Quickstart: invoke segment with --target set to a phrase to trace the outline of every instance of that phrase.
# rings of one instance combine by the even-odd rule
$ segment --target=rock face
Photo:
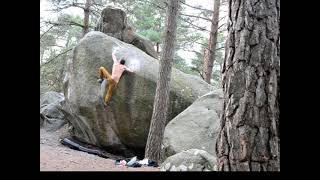
[[[213,156],[207,152],[203,150],[195,149],[191,149],[189,150],[183,151],[167,158],[161,165],[160,168],[161,171],[216,171],[217,169],[217,164],[216,157]]]
[[[203,96],[198,99],[190,106],[169,122],[165,129],[163,142],[162,157],[164,159],[182,151],[195,148],[204,150],[210,153],[211,155],[216,156],[215,151],[215,147],[216,139],[218,135],[218,130],[220,123],[220,114],[222,110],[223,97],[223,93],[221,89],[218,89]]]
[[[44,128],[48,131],[54,131],[66,124],[65,117],[64,113],[63,112],[61,104],[64,100],[64,96],[61,94],[56,92],[50,91],[49,91],[40,96],[40,127]]]
[[[144,37],[135,33],[129,25],[127,25],[127,19],[126,14],[123,10],[109,6],[108,6],[101,12],[101,16],[97,25],[95,29],[96,31],[100,31],[108,35],[116,38],[122,41],[127,43],[132,44],[145,52],[149,55],[155,58],[158,58],[158,54],[154,49],[152,42]]]
[[[66,100],[65,109],[69,112],[72,117],[70,121],[73,127],[71,132],[78,140],[95,145],[99,146],[111,152],[121,152],[129,155],[133,153],[137,155],[144,152],[152,114],[159,64],[157,60],[149,56],[134,46],[120,41],[103,33],[94,31],[89,33],[78,43],[73,52],[73,58],[69,60],[65,79],[64,80],[64,92]],[[173,68],[171,84],[169,113],[167,119],[171,120],[195,101],[199,97],[209,92],[213,88],[202,79],[193,77]],[[97,81],[98,75],[98,68],[103,65],[110,73],[113,62],[111,53],[116,49],[116,56],[121,57],[125,56],[126,65],[136,73],[132,74],[126,71],[123,75],[117,87],[106,110],[104,109],[102,100],[100,95],[101,91],[100,85]]]

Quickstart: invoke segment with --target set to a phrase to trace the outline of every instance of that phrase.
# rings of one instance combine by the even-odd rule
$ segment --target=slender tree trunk
[[[167,20],[166,33],[164,43],[164,47],[162,51],[162,55],[160,63],[158,78],[154,103],[153,111],[145,152],[145,158],[151,159],[155,161],[159,161],[160,159],[161,146],[163,137],[164,130],[167,119],[167,113],[169,102],[170,84],[172,68],[174,52],[175,43],[176,39],[177,18],[179,11],[179,0],[169,0],[169,3],[167,11]]]
[[[83,29],[83,33],[82,37],[83,36],[87,33],[89,32],[89,18],[90,14],[91,0],[86,0],[86,2],[84,10],[84,17],[83,24],[84,24]]]
[[[216,149],[218,160],[218,168],[222,171],[280,171],[280,62],[280,0],[267,0],[263,1],[241,0],[229,0],[229,17],[227,47],[226,57],[223,66],[222,82],[224,94],[224,101],[220,132],[217,140]]]
[[[156,52],[159,53],[159,42],[157,42],[156,45]]]
[[[157,42],[156,45],[156,51],[158,55],[160,52],[160,42]],[[156,30],[161,31],[161,22],[159,22],[158,27],[158,29]]]
[[[206,49],[204,57],[204,63],[203,70],[204,80],[208,83],[210,84],[211,77],[212,73],[213,63],[214,63],[217,39],[218,30],[219,16],[220,0],[214,0],[214,8],[211,26],[210,39],[209,37],[208,49]]]
[[[62,66],[59,70],[58,82],[59,84],[58,88],[59,92],[62,92],[63,90],[63,79],[65,75],[67,65],[67,61],[69,54],[70,53],[67,53],[63,55],[62,62],[61,61],[62,65]],[[69,44],[72,37],[69,34],[66,42],[65,47],[67,49],[69,48]]]
[[[45,50],[45,48],[41,48],[40,51],[40,66],[43,62],[43,58]]]

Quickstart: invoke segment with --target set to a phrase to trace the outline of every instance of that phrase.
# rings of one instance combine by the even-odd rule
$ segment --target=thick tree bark
[[[89,32],[89,18],[90,14],[91,0],[86,0],[86,2],[84,10],[84,14],[83,27],[83,33],[82,37],[83,36],[87,33]]]
[[[220,133],[217,139],[216,149],[218,160],[218,168],[222,171],[280,171],[280,62],[280,0],[229,0],[229,14],[228,35],[226,57],[222,68],[223,76],[222,82],[224,93],[224,98],[223,113],[221,119]]]
[[[162,51],[162,55],[160,63],[158,78],[155,97],[152,117],[145,152],[145,158],[151,159],[155,161],[159,161],[160,159],[161,146],[162,142],[165,125],[167,118],[167,112],[169,100],[170,86],[171,75],[176,37],[177,22],[177,18],[179,11],[179,0],[169,0],[169,3],[167,11],[167,20],[166,33],[164,43],[164,47]]]
[[[210,83],[212,72],[213,65],[215,57],[216,47],[218,30],[219,16],[220,0],[214,0],[214,8],[211,26],[210,39],[209,37],[208,49],[206,49],[204,57],[204,62],[203,71],[204,79],[207,83],[211,84]]]

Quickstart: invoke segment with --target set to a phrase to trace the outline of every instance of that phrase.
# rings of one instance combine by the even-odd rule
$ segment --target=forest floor
[[[110,154],[106,154],[111,158],[106,159],[101,157],[84,152],[71,149],[59,143],[59,137],[66,137],[68,134],[67,127],[65,126],[60,129],[54,132],[48,132],[45,130],[40,128],[40,171],[160,171],[159,167],[150,167],[144,166],[136,168],[123,166],[119,166],[115,165],[115,159],[123,159],[123,157]]]

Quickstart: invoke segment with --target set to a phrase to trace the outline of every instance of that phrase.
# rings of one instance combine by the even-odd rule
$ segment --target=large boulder
[[[48,131],[54,131],[62,127],[66,122],[64,113],[62,109],[62,104],[61,104],[64,100],[64,98],[63,94],[52,91],[50,91],[45,93],[40,96],[40,126]]]
[[[143,154],[148,134],[153,107],[159,64],[157,60],[149,56],[134,46],[120,41],[103,33],[94,31],[85,35],[75,48],[73,52],[73,58],[69,60],[65,79],[64,80],[64,92],[66,100],[65,108],[73,117],[70,122],[73,127],[71,132],[77,139],[87,143],[93,144],[114,152],[121,152],[129,155],[133,153]],[[211,91],[212,87],[200,78],[190,76],[174,68],[172,72],[170,96],[170,101],[168,113],[168,120],[172,119],[195,101],[199,97]],[[103,103],[100,94],[100,85],[97,81],[99,67],[102,66],[112,73],[112,51],[116,49],[116,56],[119,57],[126,55],[126,65],[134,71],[134,75],[125,71],[105,111]]]
[[[190,150],[183,151],[176,154],[167,158],[161,165],[160,167],[160,171],[216,171],[217,169],[217,164],[216,157],[213,156],[207,152],[203,150],[195,149],[188,149]]]
[[[206,151],[216,157],[215,150],[215,144],[219,129],[220,121],[219,117],[221,113],[223,100],[223,93],[221,89],[217,89],[203,96],[198,99],[190,106],[168,123],[165,129],[163,143],[162,155],[162,159],[166,159],[166,158],[182,151],[195,148],[196,149],[201,149]]]
[[[107,6],[106,8],[102,10],[100,19],[99,20],[95,28],[96,31],[100,31],[108,35],[116,38],[122,41],[127,43],[132,44],[145,52],[149,55],[155,58],[158,58],[158,54],[155,50],[153,45],[151,41],[140,35],[139,35],[133,31],[132,27],[130,27],[127,23],[127,19],[126,14],[123,10],[111,6]]]

